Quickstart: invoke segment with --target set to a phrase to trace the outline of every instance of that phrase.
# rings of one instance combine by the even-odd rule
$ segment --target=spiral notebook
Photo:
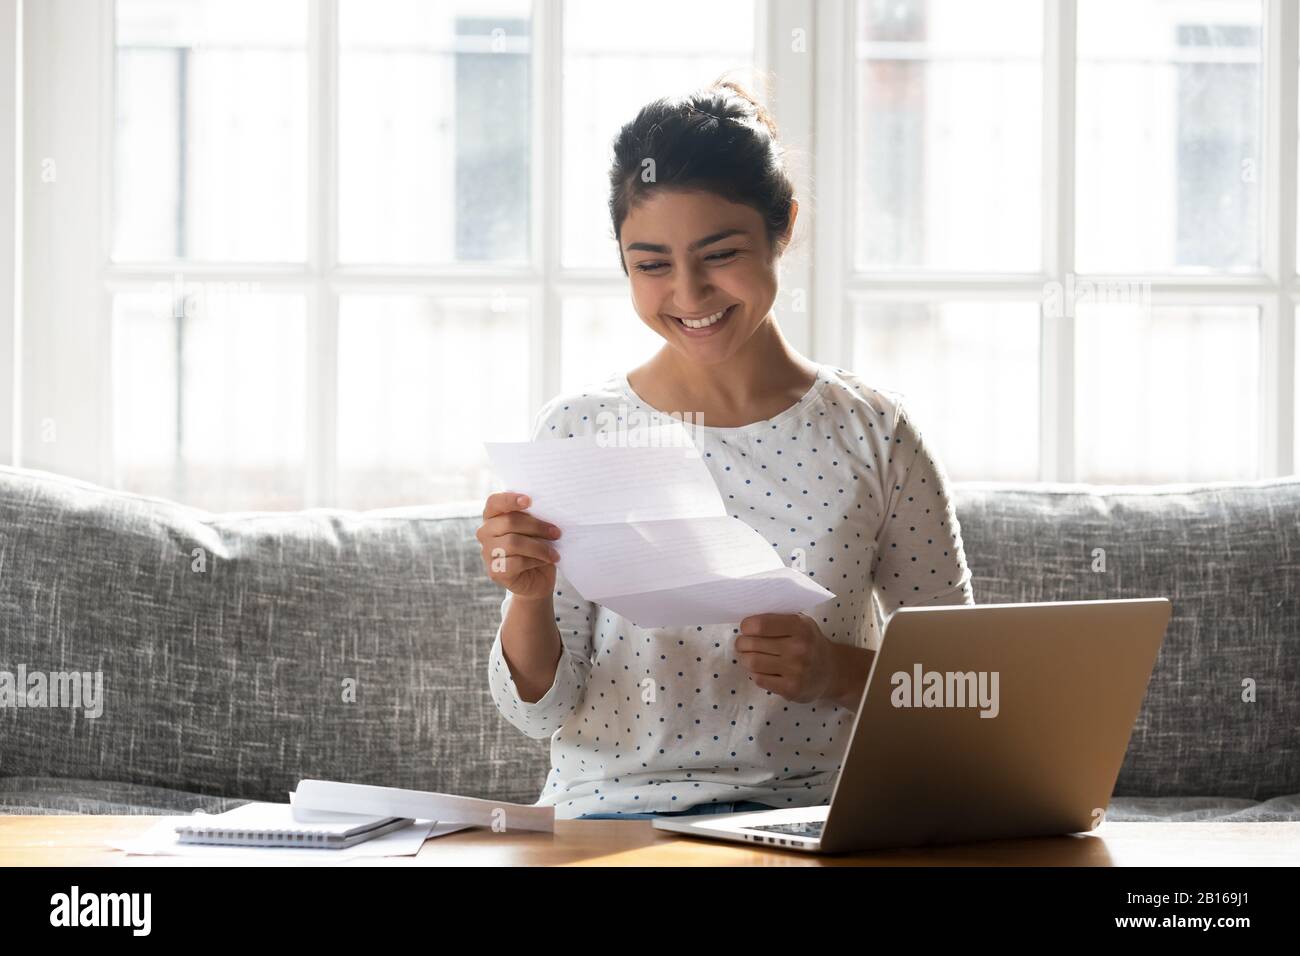
[[[176,827],[179,843],[271,847],[307,847],[338,849],[349,847],[410,825],[415,822],[413,818],[373,816],[312,810],[308,821],[295,819],[292,805],[254,802],[220,814],[199,816],[191,823]]]

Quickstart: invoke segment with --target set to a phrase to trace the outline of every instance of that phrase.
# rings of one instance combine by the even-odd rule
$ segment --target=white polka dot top
[[[558,819],[589,813],[678,811],[709,802],[755,801],[776,807],[828,804],[852,725],[853,713],[828,700],[800,704],[755,686],[732,651],[740,623],[686,627],[640,628],[606,607],[584,600],[566,580],[560,562],[553,605],[564,648],[553,684],[538,702],[521,701],[504,659],[499,627],[488,662],[490,690],[503,717],[529,737],[551,739],[551,768],[536,804],[555,806]],[[730,512],[767,537],[787,565],[800,568],[837,596],[806,610],[829,640],[875,649],[885,617],[902,606],[974,604],[970,577],[943,467],[910,420],[899,393],[870,388],[845,369],[820,364],[815,382],[799,402],[770,419],[732,428],[685,423]],[[645,415],[651,423],[670,421],[636,396],[622,372],[605,381],[545,403],[535,423],[533,441],[591,434],[601,413]],[[512,596],[507,591],[501,606],[503,622]]]

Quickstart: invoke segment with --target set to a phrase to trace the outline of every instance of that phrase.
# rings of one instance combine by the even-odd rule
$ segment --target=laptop
[[[1073,833],[1094,829],[1104,817],[1172,611],[1167,598],[900,608],[890,616],[868,676],[829,805],[727,814],[654,818],[653,827],[707,838],[754,843],[819,854]]]

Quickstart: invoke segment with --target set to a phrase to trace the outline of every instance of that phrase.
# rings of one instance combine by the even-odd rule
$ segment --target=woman
[[[874,601],[888,614],[905,605],[973,603],[969,574],[942,467],[929,453],[895,393],[875,391],[844,369],[813,363],[786,343],[774,313],[778,261],[790,240],[798,208],[772,120],[742,87],[726,81],[684,98],[660,99],[643,108],[615,139],[610,202],[613,230],[637,314],[666,344],[641,366],[545,404],[535,424],[533,440],[591,434],[601,413],[683,418],[730,511],[767,537],[783,558],[837,595],[800,615],[756,613],[735,624],[644,629],[577,594],[556,564],[559,530],[528,514],[526,489],[490,495],[478,534],[489,576],[506,588],[500,629],[489,655],[489,682],[495,702],[506,719],[532,738],[551,737],[552,766],[538,803],[554,805],[559,818],[641,818],[662,814],[727,812],[828,803],[878,640]]]

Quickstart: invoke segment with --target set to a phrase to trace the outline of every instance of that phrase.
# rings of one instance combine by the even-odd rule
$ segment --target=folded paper
[[[738,517],[728,514],[723,498],[684,426],[673,424],[533,442],[484,443],[493,468],[509,490],[530,496],[529,514],[560,527],[563,536],[549,542],[560,554],[559,570],[586,600],[608,607],[642,628],[732,623],[758,613],[798,613],[836,596],[799,570],[785,566],[771,543]]]

